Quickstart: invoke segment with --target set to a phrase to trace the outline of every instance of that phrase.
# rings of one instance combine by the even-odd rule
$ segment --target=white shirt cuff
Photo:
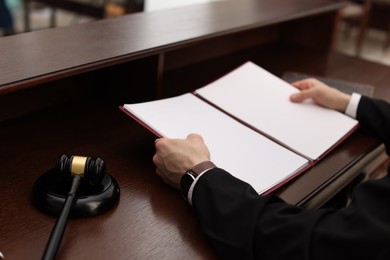
[[[199,174],[193,182],[188,192],[188,201],[192,207],[192,197],[194,188],[196,183],[203,174],[212,169],[209,169]]]
[[[361,95],[356,93],[353,93],[346,109],[345,114],[353,118],[356,118],[357,110],[361,97]]]

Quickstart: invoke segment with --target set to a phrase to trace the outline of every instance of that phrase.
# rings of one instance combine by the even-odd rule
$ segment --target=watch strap
[[[199,175],[208,170],[216,167],[216,166],[213,162],[209,161],[204,161],[194,166],[189,170],[186,172],[191,174],[195,177],[199,176]]]
[[[216,167],[216,165],[210,161],[205,161],[196,165],[190,169],[182,176],[181,183],[181,191],[184,198],[191,203],[191,199],[189,199],[190,192],[191,188],[196,180],[197,177],[204,172]]]

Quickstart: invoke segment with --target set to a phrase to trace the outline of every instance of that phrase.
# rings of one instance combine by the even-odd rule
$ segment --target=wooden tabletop
[[[0,48],[2,50],[0,62],[1,71],[0,78],[0,93],[15,91],[56,79],[140,58],[191,45],[209,39],[238,32],[280,23],[294,19],[336,10],[346,4],[338,1],[322,0],[313,1],[303,0],[295,0],[293,5],[289,0],[234,0],[216,2],[153,12],[135,14],[71,26],[20,34],[0,39]]]

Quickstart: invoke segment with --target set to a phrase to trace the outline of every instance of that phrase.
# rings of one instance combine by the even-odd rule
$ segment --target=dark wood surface
[[[211,258],[213,252],[204,241],[191,209],[182,199],[179,193],[163,184],[154,172],[154,168],[151,159],[153,152],[153,137],[142,128],[133,122],[116,107],[98,102],[89,102],[83,101],[70,104],[25,117],[23,120],[11,121],[1,126],[1,156],[5,156],[1,161],[0,187],[1,191],[0,232],[1,251],[8,259],[40,259],[54,223],[56,219],[36,210],[31,204],[30,197],[33,183],[42,173],[55,165],[58,156],[62,153],[96,156],[102,157],[106,161],[109,173],[119,182],[121,191],[120,201],[117,207],[102,215],[90,218],[70,220],[57,259],[135,259],[156,258],[175,259],[196,258],[200,256]]]
[[[244,2],[253,4],[250,8],[237,5],[237,1],[194,7],[195,13],[190,16],[190,9],[184,8],[174,18],[171,11],[131,16],[72,27],[30,33],[0,39],[0,47],[14,47],[8,52],[2,53],[0,78],[0,250],[7,259],[40,259],[56,219],[35,209],[30,202],[32,186],[40,175],[54,166],[59,155],[63,153],[101,157],[106,161],[109,173],[118,181],[121,191],[120,201],[115,208],[99,216],[69,220],[57,259],[216,259],[215,253],[205,239],[191,207],[182,199],[180,193],[163,183],[156,173],[152,162],[154,136],[118,109],[118,105],[154,98],[156,87],[160,87],[160,96],[170,96],[193,90],[220,76],[247,60],[251,60],[280,77],[286,70],[367,83],[375,86],[374,96],[390,100],[390,90],[386,87],[390,81],[390,68],[327,51],[333,38],[331,30],[320,37],[322,44],[304,38],[291,36],[290,28],[301,28],[301,32],[316,35],[309,27],[315,24],[325,28],[332,24],[338,4],[331,1],[308,1],[267,0]],[[359,131],[344,142],[321,162],[277,191],[288,202],[304,206],[318,193],[360,162],[379,146],[379,141]],[[238,14],[246,14],[235,19],[225,15],[236,8]],[[200,23],[196,18],[205,18],[201,12],[214,15]],[[364,164],[353,170],[357,172],[364,169]],[[207,45],[214,48],[205,52]],[[141,27],[143,31],[132,31]],[[219,55],[213,55],[215,49]]]
[[[135,14],[83,24],[17,35],[0,39],[0,49],[5,51],[1,53],[0,66],[2,70],[0,80],[0,93],[17,90],[46,82],[55,79],[62,78],[103,67],[153,55],[194,44],[217,37],[256,28],[279,24],[286,21],[337,10],[343,3],[326,0],[309,1],[305,0],[295,0],[293,5],[289,0],[241,0],[215,2],[205,5],[199,5],[177,9]]]

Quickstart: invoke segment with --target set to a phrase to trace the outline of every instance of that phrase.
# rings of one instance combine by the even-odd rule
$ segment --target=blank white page
[[[251,62],[248,62],[237,69],[214,82],[204,87],[199,89],[195,92],[223,110],[242,120],[260,131],[274,138],[294,150],[313,160],[317,159],[341,139],[347,135],[358,123],[356,120],[336,111],[319,106],[310,101],[298,104],[292,103],[289,99],[290,95],[298,91],[295,87],[277,77]]]
[[[308,160],[271,141],[260,134],[241,124],[207,103],[192,94],[186,94],[177,97],[154,101],[136,104],[128,104],[123,107],[154,131],[165,137],[176,138],[184,138],[191,133],[197,133],[202,135],[211,153],[212,160],[217,166],[226,170],[238,178],[250,184],[260,193],[266,191],[290,177],[308,164]]]

